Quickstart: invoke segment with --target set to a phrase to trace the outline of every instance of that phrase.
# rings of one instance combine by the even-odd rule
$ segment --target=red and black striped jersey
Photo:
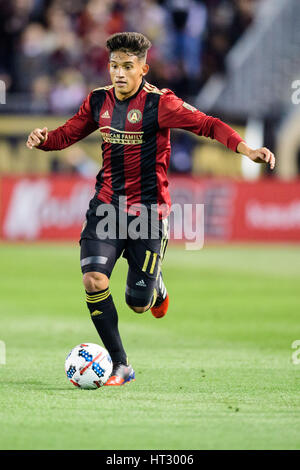
[[[49,132],[47,141],[38,148],[46,151],[63,149],[82,139],[94,131],[98,130],[102,138],[102,167],[96,178],[96,191],[98,199],[106,203],[118,204],[120,196],[126,197],[127,209],[131,206],[137,207],[141,204],[148,206],[153,205],[164,206],[163,217],[166,213],[165,208],[170,206],[171,202],[168,187],[167,171],[169,166],[171,148],[170,143],[170,128],[179,128],[187,130],[199,135],[209,137],[217,140],[235,152],[242,139],[233,129],[219,119],[206,115],[177,97],[170,89],[164,89],[160,90],[143,79],[139,88],[134,95],[122,101],[116,97],[113,85],[107,86],[93,90],[84,101],[78,112],[62,126]]]

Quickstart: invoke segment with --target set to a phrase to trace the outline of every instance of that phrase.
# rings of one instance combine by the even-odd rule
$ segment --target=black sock
[[[113,362],[120,362],[124,364],[128,364],[126,353],[123,347],[118,328],[118,316],[109,288],[99,291],[90,293],[86,292],[86,300],[91,316],[92,320],[99,335],[105,347],[108,351],[111,357]]]

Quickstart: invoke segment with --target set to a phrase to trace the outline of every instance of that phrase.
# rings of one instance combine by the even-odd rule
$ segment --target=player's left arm
[[[262,147],[257,149],[253,149],[248,146],[245,141],[241,141],[238,145],[237,148],[237,152],[247,156],[248,157],[253,161],[257,163],[268,163],[270,166],[271,170],[273,170],[275,166],[275,157],[273,153],[267,148],[266,147]]]
[[[37,128],[29,134],[26,145],[29,149],[36,148],[45,151],[62,150],[79,141],[93,132],[98,128],[98,126],[93,118],[90,101],[91,99],[92,93],[90,93],[79,108],[78,112],[61,126],[55,129],[50,131],[45,127],[42,129]]]
[[[275,157],[271,151],[264,147],[257,149],[250,148],[238,133],[228,125],[219,119],[205,114],[176,96],[173,92],[167,89],[160,99],[158,115],[158,123],[161,128],[179,128],[187,130],[201,136],[209,137],[218,141],[234,152],[244,154],[253,161],[259,163],[268,163],[272,170],[275,166]]]

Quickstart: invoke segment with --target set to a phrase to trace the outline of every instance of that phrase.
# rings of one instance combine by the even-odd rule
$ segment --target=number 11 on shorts
[[[149,262],[151,254],[151,251],[147,250],[146,251],[145,258],[142,270],[144,272],[146,272]],[[149,272],[149,274],[153,274],[155,268],[157,257],[157,253],[152,253],[153,257]]]

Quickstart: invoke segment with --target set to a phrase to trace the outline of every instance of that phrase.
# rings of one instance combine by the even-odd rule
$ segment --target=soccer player
[[[161,318],[168,312],[169,298],[162,276],[161,266],[168,240],[168,210],[171,203],[168,188],[167,172],[170,155],[170,128],[179,128],[217,140],[233,151],[248,156],[253,162],[268,162],[272,170],[275,165],[275,157],[267,148],[251,149],[233,129],[218,119],[206,115],[183,101],[168,89],[159,89],[144,79],[150,67],[146,62],[147,52],[152,44],[142,33],[115,33],[109,37],[106,44],[109,54],[110,85],[98,88],[89,93],[77,113],[62,126],[48,132],[47,128],[36,128],[29,136],[26,144],[29,149],[36,148],[47,151],[64,149],[99,129],[103,140],[102,145],[103,164],[96,178],[95,194],[90,202],[80,240],[80,255],[87,305],[93,322],[104,345],[110,353],[113,363],[113,371],[106,385],[121,385],[134,379],[135,373],[127,358],[118,329],[118,316],[109,287],[109,280],[116,262],[121,255],[127,259],[128,265],[127,283],[125,296],[128,306],[139,314],[150,310],[154,317]],[[144,221],[149,222],[147,234],[139,237],[131,236],[130,225],[141,215],[137,209],[149,209]],[[113,229],[106,239],[99,232],[99,223],[104,223],[107,205],[115,210],[116,217],[109,219],[109,232]],[[151,237],[153,226],[156,222],[158,236]]]

